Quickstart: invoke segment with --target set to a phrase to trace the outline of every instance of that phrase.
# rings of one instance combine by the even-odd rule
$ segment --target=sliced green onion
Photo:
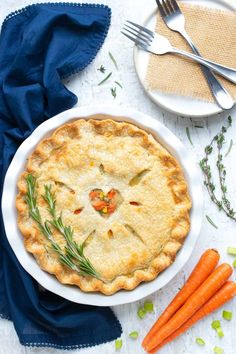
[[[233,265],[234,268],[236,268],[236,260],[234,260]]]
[[[138,317],[141,319],[143,319],[146,315],[146,310],[144,308],[140,307],[139,308],[137,312]]]
[[[218,337],[222,338],[224,335],[223,331],[221,327],[220,321],[218,320],[214,320],[211,325],[212,328],[215,329],[218,335]]]
[[[199,338],[196,338],[195,342],[199,345],[204,346],[205,345],[205,341],[201,338],[197,337]]]
[[[133,339],[137,339],[139,335],[140,334],[136,331],[134,331],[130,333],[129,336],[129,337]]]
[[[216,331],[217,333],[219,338],[225,337],[224,336],[224,335],[223,331],[221,327],[217,328],[216,327]]]
[[[122,343],[123,345],[122,339],[117,339],[115,342],[115,348],[116,350],[120,350],[122,347]]]
[[[236,256],[236,247],[228,247],[227,249],[227,253],[230,255]]]
[[[221,347],[215,346],[214,349],[213,348],[215,354],[223,354],[224,351],[223,350]]]
[[[144,310],[147,312],[154,312],[154,307],[152,302],[150,301],[146,301],[144,304]]]
[[[222,317],[226,320],[230,321],[232,319],[233,315],[234,314],[230,311],[223,310],[222,315]]]
[[[221,327],[220,321],[218,320],[214,320],[211,325],[212,328],[215,329],[216,329]]]

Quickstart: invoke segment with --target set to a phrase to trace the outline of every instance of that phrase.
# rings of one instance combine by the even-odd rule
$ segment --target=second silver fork
[[[185,20],[184,16],[179,7],[176,0],[156,0],[161,16],[168,28],[181,34],[183,38],[187,41],[191,48],[194,53],[200,56],[200,54],[198,50],[187,33],[185,29]],[[230,95],[214,75],[211,70],[203,66],[201,66],[202,71],[207,81],[213,96],[220,107],[224,109],[230,109],[234,105],[234,101]]]

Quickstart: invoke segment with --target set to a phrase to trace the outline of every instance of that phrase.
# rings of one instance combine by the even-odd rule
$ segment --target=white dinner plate
[[[7,237],[10,244],[16,256],[23,267],[41,285],[52,292],[77,303],[103,306],[123,304],[135,301],[151,294],[166,285],[181,269],[187,261],[193,251],[197,239],[199,234],[202,220],[203,200],[201,182],[202,178],[198,169],[197,169],[194,157],[182,144],[177,137],[164,126],[156,120],[140,112],[130,109],[118,107],[94,106],[96,107],[82,107],[69,110],[62,113],[42,123],[21,145],[17,151],[9,167],[5,177],[3,192],[2,203],[3,218]],[[193,205],[191,212],[191,229],[182,248],[178,254],[174,263],[164,271],[153,281],[140,284],[138,287],[131,291],[120,291],[115,294],[110,296],[106,296],[100,293],[86,293],[81,291],[78,287],[62,284],[52,275],[42,270],[37,263],[34,257],[24,249],[23,239],[17,225],[17,213],[15,205],[15,201],[17,193],[17,181],[21,173],[25,168],[25,164],[28,156],[33,151],[40,140],[49,135],[59,126],[73,119],[87,118],[94,117],[100,119],[96,114],[112,116],[112,119],[120,121],[127,121],[137,125],[149,132],[178,159],[181,164],[188,182],[190,194],[192,199]]]
[[[210,103],[199,100],[186,97],[169,94],[162,93],[157,91],[148,89],[146,86],[145,80],[149,59],[150,54],[139,48],[135,46],[134,49],[134,62],[136,71],[141,84],[148,95],[155,103],[167,110],[171,112],[182,116],[203,117],[212,115],[219,113],[223,111],[216,103]],[[192,0],[184,0],[184,2],[206,6],[210,7],[234,11],[236,10],[236,5],[232,1],[230,2],[226,0],[204,0],[200,1]],[[153,0],[153,7],[148,9],[149,13],[141,24],[142,25],[154,31],[156,20],[156,16],[158,9],[155,0]],[[134,17],[133,19],[134,23],[135,21]]]

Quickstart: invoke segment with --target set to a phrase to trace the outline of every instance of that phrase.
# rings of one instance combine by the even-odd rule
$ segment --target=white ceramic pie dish
[[[3,191],[2,202],[3,217],[7,238],[16,256],[23,267],[41,285],[45,288],[67,299],[78,303],[102,306],[107,306],[118,305],[135,301],[151,294],[166,285],[181,269],[187,261],[192,253],[200,231],[202,219],[203,201],[201,181],[201,177],[194,158],[186,149],[174,134],[156,120],[144,114],[132,109],[120,107],[94,106],[96,107],[85,107],[75,108],[64,112],[48,120],[40,125],[22,144],[17,151],[9,167],[5,178]],[[153,134],[160,142],[164,146],[177,158],[183,168],[188,185],[193,204],[191,212],[191,228],[189,233],[182,248],[178,254],[174,263],[160,274],[155,280],[141,284],[131,291],[120,291],[110,296],[107,296],[100,293],[87,293],[83,292],[77,287],[61,284],[55,277],[41,270],[34,257],[25,250],[22,236],[17,225],[17,214],[15,206],[15,200],[17,192],[17,181],[20,174],[24,169],[26,160],[29,154],[33,151],[40,140],[49,135],[59,126],[73,119],[88,118],[99,114],[112,116],[114,120],[130,122]]]

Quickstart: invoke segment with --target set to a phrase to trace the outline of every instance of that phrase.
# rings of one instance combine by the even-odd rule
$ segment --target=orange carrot
[[[92,190],[89,194],[90,199],[93,199],[91,200],[98,198],[99,196],[99,191],[95,190]]]
[[[169,321],[165,324],[156,332],[154,332],[152,336],[148,342],[145,347],[146,350],[150,351],[156,347],[169,336],[185,323],[199,308],[205,304],[226,281],[232,273],[232,268],[228,263],[223,263],[215,269],[199,288],[192,294],[181,308],[173,315]]]
[[[78,215],[79,214],[82,212],[83,208],[79,208],[75,210],[74,209],[74,214]]]
[[[190,275],[187,281],[181,290],[177,294],[172,301],[161,315],[157,321],[153,326],[144,339],[142,345],[145,347],[149,340],[152,336],[154,332],[155,332],[167,322],[173,315],[186,301],[194,292],[206,279],[212,272],[216,266],[220,258],[219,253],[213,249],[209,249],[204,252],[199,261]]]
[[[111,203],[111,204],[108,205],[108,212],[109,214],[113,213],[116,209],[116,205]]]
[[[92,203],[94,204],[92,204],[95,209],[95,210],[99,211],[103,209],[107,205],[105,201],[99,200],[96,201]]]
[[[173,340],[177,337],[182,334],[186,331],[197,322],[212,312],[216,310],[220,307],[225,303],[232,299],[236,294],[236,283],[235,283],[231,281],[227,281],[214,296],[198,310],[192,317],[173,333],[163,341],[153,350],[149,352],[149,354],[153,354],[157,351],[162,347]]]
[[[111,199],[116,195],[116,191],[113,189],[111,189],[108,193],[108,195],[107,195],[109,199]]]

